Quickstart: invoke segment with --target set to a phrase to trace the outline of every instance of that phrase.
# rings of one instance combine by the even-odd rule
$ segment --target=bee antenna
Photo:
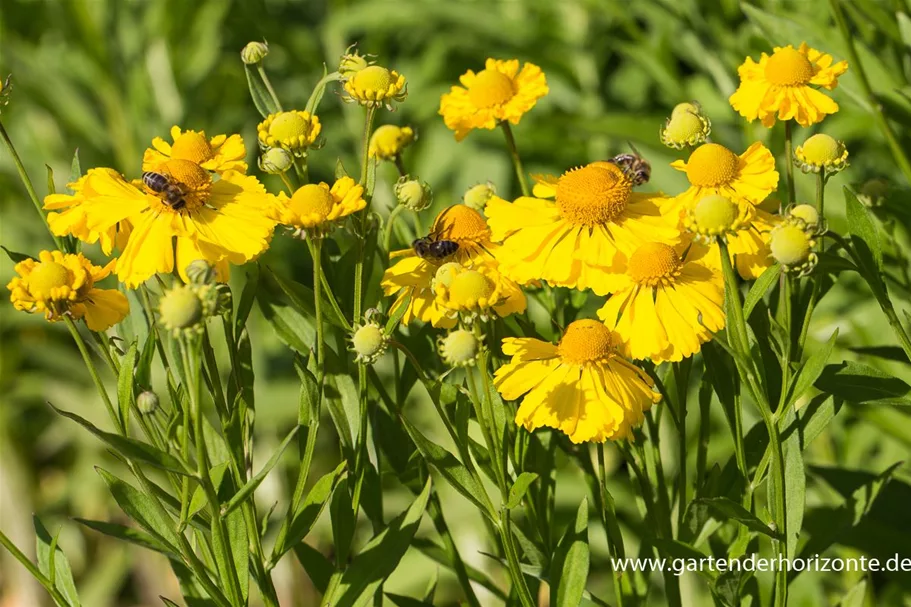
[[[627,143],[628,145],[633,151],[635,153],[638,155],[641,155],[639,151],[631,141],[627,140]]]

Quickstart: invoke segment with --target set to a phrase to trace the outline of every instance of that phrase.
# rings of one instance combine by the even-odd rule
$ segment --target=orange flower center
[[[460,242],[467,241],[478,242],[489,239],[490,232],[485,219],[476,211],[464,205],[458,204],[445,209],[436,217],[430,232],[438,239]]]
[[[171,158],[187,160],[199,164],[211,159],[213,155],[212,149],[209,143],[202,134],[194,132],[186,132],[178,136],[175,140],[171,148]]]
[[[740,159],[735,153],[720,144],[706,143],[697,148],[691,155],[686,166],[686,174],[690,183],[695,186],[708,187],[715,187],[730,183],[736,176],[739,169]]]
[[[572,322],[567,328],[558,345],[558,353],[564,361],[575,364],[580,364],[607,359],[613,355],[611,332],[603,323],[590,319],[583,319]]]
[[[68,269],[65,265],[51,261],[45,261],[37,265],[28,276],[28,284],[31,295],[40,299],[48,299],[52,297],[52,291],[61,287],[69,286],[70,280],[70,274]]]
[[[593,226],[608,223],[620,216],[626,208],[632,189],[632,184],[620,168],[614,164],[606,162],[596,162],[583,167],[565,172],[559,179],[556,192],[557,207],[563,218],[577,225]]]
[[[326,219],[333,207],[333,199],[328,189],[316,184],[307,184],[298,189],[293,195],[290,201],[290,207],[294,212],[302,217],[306,217],[317,216],[320,222]]]
[[[793,86],[806,84],[815,76],[813,66],[806,55],[795,49],[788,47],[780,49],[773,54],[766,63],[765,72],[766,79],[773,84],[783,86]]]
[[[515,95],[515,90],[513,80],[505,74],[496,70],[486,69],[478,73],[468,90],[468,96],[473,105],[480,108],[488,108],[506,103]]]
[[[640,284],[651,286],[670,281],[679,274],[681,266],[680,258],[674,248],[663,243],[653,242],[641,245],[629,258],[627,273],[632,280]]]
[[[193,209],[203,205],[207,202],[212,184],[211,174],[198,164],[189,160],[172,158],[161,165],[160,172],[165,175],[182,191],[185,208]],[[168,192],[157,192],[157,196],[163,200],[167,201]],[[169,204],[164,204],[168,208],[174,208]]]

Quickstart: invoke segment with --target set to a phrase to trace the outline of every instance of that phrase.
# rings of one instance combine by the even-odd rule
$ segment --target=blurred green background
[[[238,51],[250,40],[267,40],[271,48],[265,66],[286,108],[303,107],[325,64],[332,70],[349,43],[407,76],[409,97],[394,113],[381,111],[377,123],[412,124],[420,138],[404,157],[410,172],[428,181],[436,192],[433,211],[459,200],[465,188],[490,179],[503,194],[518,194],[500,132],[473,133],[458,145],[437,114],[440,98],[466,69],[480,69],[486,57],[517,58],[543,67],[551,91],[514,131],[528,171],[553,173],[627,150],[629,141],[653,163],[652,187],[673,194],[683,189],[684,177],[667,165],[681,155],[660,145],[657,130],[676,102],[699,100],[713,121],[712,139],[740,151],[757,138],[773,148],[783,174],[783,131],[744,123],[726,103],[737,84],[736,66],[774,45],[809,43],[844,60],[848,53],[832,22],[828,2],[766,0],[746,6],[732,0],[331,1],[251,0],[0,0],[0,76],[13,72],[13,97],[1,116],[41,196],[46,193],[47,164],[60,191],[67,182],[76,148],[83,168],[106,165],[137,178],[144,148],[174,124],[215,134],[240,132],[248,144],[249,162],[255,168],[255,129],[259,117],[250,99]],[[86,532],[69,518],[122,519],[92,465],[115,465],[96,439],[51,413],[45,400],[105,425],[97,397],[66,330],[13,310],[4,295],[0,317],[0,526],[21,546],[33,551],[32,513],[38,513],[52,531],[62,526],[61,544],[71,558],[85,606],[159,605],[158,594],[177,597],[176,584],[164,560]],[[891,293],[900,305],[908,301],[908,190],[871,118],[853,64],[833,95],[842,109],[821,128],[847,143],[852,166],[829,183],[830,227],[844,231],[842,186],[878,179],[890,196],[874,211],[892,238],[886,248]],[[844,4],[863,63],[906,148],[911,127],[911,20],[907,0],[852,0]],[[846,408],[807,453],[808,463],[878,472],[907,456],[911,441],[911,416],[898,408]],[[889,350],[879,359],[856,348],[894,345],[892,335],[868,289],[855,277],[845,275],[820,307],[812,333],[824,339],[840,327],[837,358],[861,359],[908,380],[911,370]],[[290,353],[255,310],[251,328],[258,381],[258,450],[267,455],[296,417],[297,388]],[[34,255],[51,244],[4,150],[0,154],[0,243],[12,250]],[[327,93],[319,110],[327,146],[311,156],[311,176],[331,181],[338,157],[354,172],[363,110],[342,103],[336,86]],[[477,520],[465,501],[456,495],[443,503],[467,561],[489,569]],[[6,554],[0,555],[0,607],[31,607],[47,601]],[[802,575],[795,585],[793,605],[818,605],[823,598],[839,597],[861,577]],[[840,552],[909,550],[911,534],[907,527],[846,535]],[[315,597],[302,570],[287,560],[276,572],[284,605],[308,605]],[[302,247],[280,238],[264,260],[306,284],[308,260]],[[436,573],[432,561],[412,551],[389,588],[419,592]],[[578,470],[567,467],[558,478],[558,504],[569,516],[585,492]],[[588,588],[604,597],[608,582],[603,534],[592,532],[595,562]],[[840,490],[811,472],[809,508],[839,503]],[[881,604],[901,604],[908,579],[873,577]],[[382,165],[374,204],[383,215],[391,208],[394,168]],[[717,459],[727,459],[729,440],[720,415],[711,422]],[[288,493],[280,474],[259,490],[265,508]],[[637,512],[629,492],[618,486],[618,508],[630,518]],[[799,174],[798,196],[811,201],[815,179]],[[0,258],[0,282],[9,281],[13,263]],[[441,573],[440,605],[446,603],[448,574]],[[432,414],[416,402],[414,416],[429,422]],[[392,488],[388,513],[404,506]],[[686,575],[684,589],[691,594],[701,582]],[[796,129],[796,143],[819,130]],[[336,453],[329,431],[324,433],[328,453]],[[907,465],[898,476],[911,480]]]

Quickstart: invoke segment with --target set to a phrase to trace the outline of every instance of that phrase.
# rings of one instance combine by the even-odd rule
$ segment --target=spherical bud
[[[819,133],[808,138],[803,144],[795,149],[793,161],[805,173],[817,173],[824,170],[826,175],[833,174],[847,167],[848,152],[843,142],[839,141],[824,133]]]
[[[792,207],[788,212],[789,217],[802,221],[807,228],[816,228],[819,224],[820,217],[816,208],[807,204],[800,204]]]
[[[695,234],[698,239],[705,242],[711,241],[716,237],[720,237],[737,231],[748,222],[752,211],[751,205],[734,201],[724,195],[710,194],[700,199],[684,211],[683,222],[687,230]]]
[[[205,309],[202,301],[194,288],[187,285],[180,285],[168,290],[163,294],[159,303],[160,320],[164,327],[172,331],[179,332],[183,330],[201,328],[201,323],[205,316]]]
[[[700,106],[695,103],[681,103],[676,106],[660,131],[660,139],[664,145],[677,149],[681,149],[688,146],[696,146],[704,143],[711,132],[711,121],[703,114]]]
[[[151,391],[143,391],[137,398],[137,407],[142,414],[148,415],[153,413],[159,408],[159,400],[156,394]]]
[[[186,274],[192,284],[199,285],[205,285],[214,284],[217,279],[217,273],[215,267],[205,260],[200,259],[192,262],[186,267]]]
[[[385,351],[388,343],[388,337],[380,325],[369,322],[363,325],[356,326],[351,336],[352,349],[356,354],[355,360],[360,363],[367,364],[374,364]]]
[[[463,196],[463,203],[467,206],[479,212],[483,212],[486,205],[490,198],[496,195],[496,189],[493,183],[488,182],[476,185],[468,189]]]
[[[341,57],[338,70],[344,81],[356,73],[364,69],[373,64],[369,59],[370,55],[362,56],[357,51],[352,44]]]
[[[439,352],[444,361],[451,366],[469,366],[474,365],[483,348],[483,344],[473,332],[463,329],[457,329],[448,333],[445,337],[441,337],[438,341]]]
[[[282,148],[270,147],[260,157],[258,161],[259,168],[265,173],[274,174],[280,174],[285,172],[291,168],[293,164],[293,156],[289,151]]]
[[[772,257],[779,263],[786,272],[796,271],[800,276],[809,273],[815,265],[817,258],[812,249],[815,244],[813,234],[794,222],[784,222],[773,229],[770,234],[770,248]]]
[[[249,43],[242,49],[241,54],[242,61],[247,65],[251,65],[259,63],[268,55],[268,47],[267,43],[254,41]]]
[[[432,203],[433,198],[430,186],[422,180],[418,179],[409,179],[408,176],[404,176],[399,179],[394,188],[395,195],[399,204],[413,211],[419,212],[429,207]]]

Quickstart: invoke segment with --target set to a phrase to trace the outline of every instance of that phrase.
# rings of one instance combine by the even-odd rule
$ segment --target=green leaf
[[[304,542],[299,542],[293,548],[295,555],[309,577],[314,586],[320,593],[325,594],[334,570],[332,563],[321,553],[317,550]]]
[[[75,521],[93,530],[114,538],[125,541],[143,548],[164,554],[172,558],[178,559],[181,557],[172,551],[163,543],[151,535],[143,531],[129,527],[114,523],[75,518]]]
[[[56,194],[56,188],[54,178],[54,174],[53,170],[49,165],[45,165],[46,169],[47,182],[47,188],[48,194]]]
[[[773,538],[777,538],[777,534],[751,512],[738,503],[726,497],[711,497],[707,498],[699,498],[694,501],[705,505],[716,515],[728,520],[732,520],[740,523],[749,529],[766,535]]]
[[[241,589],[241,592],[245,603],[248,596],[249,588],[249,572],[248,563],[250,556],[250,547],[247,528],[243,511],[235,510],[227,515],[225,522],[227,530],[227,537],[234,563],[234,569],[237,574]]]
[[[855,404],[898,405],[911,405],[909,394],[911,387],[902,380],[878,369],[859,363],[847,361],[840,363],[827,365],[814,384],[818,389]]]
[[[803,520],[806,508],[806,474],[800,437],[797,433],[793,433],[783,440],[784,477],[786,504],[786,523],[787,531],[786,538],[788,555],[796,554],[797,543],[803,526]],[[788,426],[796,420],[796,415],[792,408],[786,412],[785,419]]]
[[[148,334],[143,345],[142,351],[139,357],[134,375],[135,383],[140,390],[151,388],[151,367],[155,357],[157,341],[157,331],[151,331]]]
[[[356,426],[351,423],[350,410],[356,416],[359,409],[359,397],[357,387],[349,373],[333,374],[328,377],[330,386],[335,388],[336,394],[332,395],[326,392],[326,404],[342,444],[349,450],[353,448],[355,441]]]
[[[132,486],[100,468],[96,467],[97,472],[101,475],[113,497],[123,511],[169,550],[175,554],[181,554],[177,547],[180,543],[175,529],[174,522],[156,504],[150,497],[138,491]]]
[[[77,147],[74,152],[73,158],[71,162],[71,170],[69,179],[70,183],[75,183],[82,176],[81,163],[80,164],[79,150]]]
[[[383,594],[389,598],[396,607],[433,607],[433,602],[428,602],[415,598],[397,594],[386,592]]]
[[[423,538],[415,538],[411,544],[426,556],[437,563],[444,566],[453,571],[455,570],[455,565],[451,557],[445,549],[431,540]],[[464,565],[470,580],[482,586],[494,596],[502,600],[506,600],[506,596],[502,589],[487,576],[487,574],[466,563]]]
[[[252,494],[278,462],[285,450],[297,433],[301,426],[296,426],[291,430],[260,471],[245,484],[231,499],[228,503],[223,506],[221,511],[222,516],[226,516],[239,506]]]
[[[255,65],[245,64],[244,67],[251,96],[257,110],[264,118],[271,114],[281,111],[281,109],[275,102],[257,71],[258,64]]]
[[[335,489],[345,468],[346,463],[342,462],[337,468],[321,477],[311,488],[303,502],[294,510],[286,536],[278,538],[272,552],[271,563],[276,563],[289,550],[300,544],[310,531],[324,509]]]
[[[21,253],[14,252],[10,250],[6,247],[0,244],[0,249],[2,249],[13,263],[18,263],[30,259],[35,260],[35,258],[31,256]]]
[[[551,563],[550,576],[551,583],[555,586],[552,590],[552,596],[557,596],[554,604],[560,607],[576,607],[581,604],[583,594],[588,576],[590,563],[590,551],[588,541],[588,499],[583,499],[577,511],[575,519],[567,528],[557,548]]]
[[[744,318],[749,318],[756,305],[778,279],[781,271],[781,266],[776,263],[764,271],[751,287],[745,299],[743,309]]]
[[[424,514],[431,489],[431,482],[429,478],[427,484],[408,509],[391,521],[385,529],[371,539],[354,559],[345,571],[331,596],[324,596],[322,604],[334,607],[364,607],[371,603],[376,590],[382,583],[396,568],[407,550]]]
[[[883,265],[883,259],[882,246],[874,224],[868,210],[858,201],[856,196],[846,185],[843,189],[845,199],[848,228],[852,236],[851,242],[859,254],[864,246],[874,260],[876,270],[882,273]]]
[[[315,113],[325,92],[326,87],[329,83],[341,80],[342,76],[339,72],[326,73],[327,71],[324,64],[324,76],[316,85],[307,102],[304,110],[312,114]]]
[[[387,321],[384,331],[387,336],[392,335],[395,331],[408,308],[411,300],[411,294],[409,293],[400,305],[396,308]]]
[[[336,548],[335,562],[337,570],[342,570],[348,561],[348,556],[356,525],[356,520],[352,498],[348,485],[348,481],[346,477],[340,481],[338,490],[333,493],[330,505],[330,517],[333,542]]]
[[[246,280],[240,296],[234,316],[234,330],[235,336],[240,334],[241,331],[245,326],[256,297],[259,285],[260,273],[259,265],[255,263],[251,263],[246,266]]]
[[[511,509],[519,506],[529,487],[539,477],[538,473],[522,472],[510,489],[509,494],[509,498],[506,504],[506,508]]]
[[[812,354],[801,367],[791,383],[789,395],[785,403],[785,409],[789,408],[809,389],[813,386],[823,371],[826,363],[834,348],[838,333],[837,328],[824,346]]]
[[[49,579],[51,583],[66,599],[71,607],[79,607],[80,603],[69,561],[63,552],[57,544],[57,536],[51,537],[47,530],[37,516],[33,516],[33,521],[36,533],[36,545],[39,570]]]
[[[129,428],[130,409],[135,399],[133,388],[133,374],[136,367],[138,355],[138,342],[133,340],[127,352],[122,359],[118,379],[118,400],[121,422],[124,428]]]
[[[301,383],[297,424],[301,426],[308,426],[319,422],[319,417],[320,395],[317,380],[313,373],[307,368],[303,358],[299,356],[295,356],[294,365]],[[304,444],[301,444],[301,453],[303,453]]]
[[[661,555],[665,557],[685,559],[689,561],[698,561],[707,557],[707,555],[694,547],[677,540],[662,538],[656,538],[652,541]],[[698,568],[696,572],[703,577],[710,581],[714,580],[717,577],[718,573],[707,568]]]
[[[159,596],[159,597],[166,606],[167,607],[180,607],[178,604],[171,600],[163,596]]]
[[[202,486],[198,485],[193,494],[188,511],[188,516],[191,517],[198,513],[207,505],[208,501],[206,493]],[[216,492],[218,492],[228,467],[228,462],[224,462],[211,468],[209,472],[212,483]]]
[[[336,180],[340,179],[344,177],[349,177],[349,174],[345,167],[341,158],[337,158],[334,175]]]
[[[129,460],[143,462],[166,471],[173,472],[177,474],[192,476],[194,472],[177,458],[153,446],[140,441],[119,435],[106,432],[99,429],[83,418],[73,413],[61,410],[50,404],[52,408],[61,415],[75,421],[111,447],[116,452]]]

